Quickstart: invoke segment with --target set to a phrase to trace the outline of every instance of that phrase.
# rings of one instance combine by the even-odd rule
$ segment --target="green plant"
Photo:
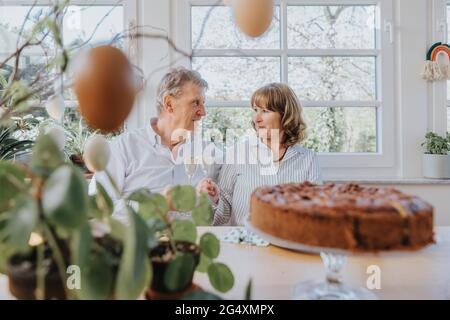
[[[33,145],[33,141],[29,140],[20,140],[13,137],[13,133],[15,132],[17,128],[15,124],[11,126],[0,126],[0,160],[11,160],[20,155],[29,152]]]
[[[212,225],[213,212],[209,197],[205,194],[198,195],[192,186],[174,186],[168,193],[166,197],[156,193],[151,193],[144,189],[139,190],[131,194],[126,200],[139,202],[138,214],[146,223],[150,231],[147,243],[150,251],[162,242],[169,242],[169,249],[167,253],[170,262],[164,275],[165,287],[174,292],[181,290],[186,287],[195,270],[207,274],[212,286],[220,292],[226,292],[234,286],[234,277],[231,271],[225,264],[215,261],[220,251],[220,242],[213,233],[205,233],[199,239],[196,226]],[[177,244],[184,242],[198,246],[200,250],[199,264],[195,266],[195,258],[192,254],[181,249]],[[192,221],[183,219],[171,218],[168,211],[170,207],[181,212],[192,211]]]
[[[445,137],[439,135],[433,132],[428,132],[425,137],[426,140],[420,145],[425,147],[425,154],[446,155],[450,150],[450,133],[447,133]]]
[[[130,225],[126,227],[110,217],[114,206],[102,187],[95,196],[88,196],[86,181],[78,168],[64,161],[64,156],[50,136],[43,135],[38,138],[33,150],[31,166],[27,169],[6,161],[0,161],[0,257],[0,270],[5,273],[12,258],[18,257],[32,265],[36,265],[37,290],[36,298],[45,298],[45,284],[49,272],[45,266],[45,261],[50,261],[56,265],[59,278],[65,289],[67,298],[98,299],[114,298],[127,299],[136,299],[151,280],[151,267],[147,257],[146,243],[149,231],[142,219],[129,208]],[[69,290],[67,272],[68,264],[78,266],[81,271],[81,289]],[[92,226],[95,221],[105,227],[107,231],[99,235]],[[36,237],[41,240],[37,242],[31,240]]]
[[[90,137],[97,132],[93,132],[84,124],[82,118],[77,122],[70,122],[65,124],[64,127],[66,135],[66,143],[64,151],[69,157],[73,155],[78,156],[82,156],[83,154],[84,147],[87,141]]]

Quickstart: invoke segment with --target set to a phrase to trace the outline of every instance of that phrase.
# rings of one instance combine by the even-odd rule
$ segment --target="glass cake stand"
[[[373,255],[373,253],[361,253],[340,249],[321,247],[309,246],[272,236],[251,225],[248,220],[245,225],[249,230],[257,234],[272,244],[276,246],[306,253],[320,254],[326,273],[326,277],[325,281],[316,281],[312,280],[299,283],[294,287],[292,294],[292,299],[305,300],[374,300],[378,299],[376,295],[368,289],[361,287],[351,287],[341,282],[341,273],[345,264],[348,255]],[[408,254],[404,251],[390,251],[385,253],[388,255]]]

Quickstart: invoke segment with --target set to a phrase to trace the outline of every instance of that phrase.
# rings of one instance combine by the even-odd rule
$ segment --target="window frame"
[[[95,3],[91,0],[71,0],[70,5],[99,6],[110,6],[119,4],[123,6],[123,13],[124,29],[126,29],[137,25],[138,9],[138,5],[137,1],[125,1],[118,3],[118,0],[95,0]],[[1,6],[17,6],[48,5],[48,6],[52,5],[52,0],[1,0]],[[124,50],[129,56],[131,61],[135,64],[139,66],[141,65],[140,61],[139,48],[140,46],[138,40],[134,40],[134,42],[126,40]],[[67,108],[75,108],[78,104],[76,100],[65,100],[65,104]],[[12,53],[10,52],[0,52],[0,57]],[[127,125],[132,125],[134,119],[129,119]],[[39,57],[41,55],[31,55]]]
[[[376,71],[377,101],[364,103],[358,102],[358,106],[368,106],[377,108],[377,153],[320,153],[319,157],[322,167],[329,168],[347,168],[379,168],[395,170],[395,145],[396,141],[394,99],[394,64],[395,44],[393,1],[387,0],[275,0],[275,5],[280,5],[281,19],[281,48],[274,50],[255,49],[249,50],[238,49],[246,55],[273,56],[280,56],[281,50],[281,81],[287,80],[288,56],[297,55],[321,56],[327,55],[362,56],[372,56],[376,54]],[[375,31],[379,48],[369,50],[343,49],[345,50],[287,49],[287,38],[285,30],[287,29],[286,14],[287,6],[292,5],[378,5],[378,27]],[[176,43],[186,50],[191,51],[191,6],[200,5],[223,5],[215,0],[180,0],[174,2],[174,26]],[[336,102],[332,101],[321,102],[317,101],[302,101],[302,107],[334,107],[338,106],[355,107],[355,102],[343,101]],[[206,50],[193,50],[193,56],[231,56],[239,54],[230,50]],[[249,107],[248,101],[230,102],[215,102],[207,101],[207,107],[228,107],[232,106]],[[190,68],[189,59],[184,59],[183,63]]]

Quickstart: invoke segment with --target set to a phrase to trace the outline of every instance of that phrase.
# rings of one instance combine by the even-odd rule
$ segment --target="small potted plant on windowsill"
[[[425,137],[426,140],[421,145],[425,147],[425,152],[423,155],[423,173],[424,177],[428,178],[441,179],[450,179],[450,155],[448,154],[450,150],[450,135],[448,132],[445,137],[439,135],[433,132],[428,132]]]
[[[205,233],[199,238],[197,232],[197,226],[210,226],[213,218],[213,212],[209,198],[206,194],[197,194],[193,186],[174,186],[164,196],[157,193],[151,193],[144,189],[139,190],[128,197],[128,201],[135,201],[139,203],[138,213],[145,222],[151,231],[147,243],[149,247],[149,256],[153,269],[153,279],[150,287],[146,293],[146,299],[178,299],[201,289],[193,283],[194,271],[206,273],[212,286],[218,291],[224,293],[231,289],[234,284],[234,277],[231,271],[225,264],[213,261],[218,257],[220,250],[220,241],[211,233]],[[192,219],[182,219],[172,214],[171,209],[181,212],[191,212]]]

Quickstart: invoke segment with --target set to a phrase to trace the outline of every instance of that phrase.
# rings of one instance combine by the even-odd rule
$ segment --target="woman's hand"
[[[219,199],[219,189],[217,185],[210,179],[202,179],[197,186],[197,191],[199,192],[203,192],[208,194],[211,200],[214,204],[217,204]]]

